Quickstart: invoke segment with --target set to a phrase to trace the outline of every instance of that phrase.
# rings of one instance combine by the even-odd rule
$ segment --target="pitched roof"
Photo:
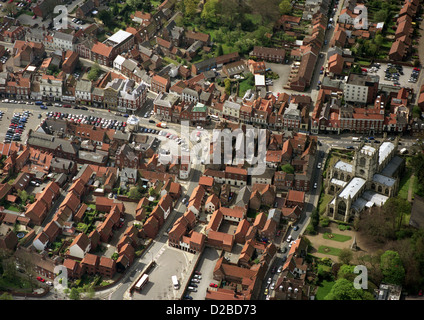
[[[113,49],[113,47],[112,47],[100,42],[98,42],[94,44],[91,49],[92,52],[106,57],[110,57]]]
[[[75,245],[82,249],[84,251],[85,251],[87,247],[91,244],[91,242],[88,237],[85,233],[80,233],[77,237],[76,236],[70,246],[71,247]]]

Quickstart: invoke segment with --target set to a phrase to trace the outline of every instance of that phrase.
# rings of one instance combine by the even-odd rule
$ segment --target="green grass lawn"
[[[318,208],[319,212],[320,215],[324,214],[326,209],[327,204],[333,199],[333,197],[332,195],[324,194],[322,196],[322,201],[320,203]]]
[[[14,205],[10,203],[7,204],[3,207],[7,210],[13,211],[16,212],[20,212],[20,209]]]
[[[408,194],[409,186],[411,182],[412,170],[409,168],[408,167],[405,171],[404,175],[402,177],[399,185],[399,189],[398,196],[402,198],[402,199],[406,199],[408,198]]]
[[[341,250],[341,249],[331,247],[327,246],[320,246],[317,251],[318,251],[318,253],[326,254],[331,255],[338,256],[340,254]],[[328,251],[325,250],[328,249]]]
[[[238,93],[239,97],[243,97],[247,90],[252,89],[254,88],[254,84],[253,86],[249,84],[248,80],[247,79],[242,81],[239,84],[239,91]]]
[[[335,282],[333,281],[331,281],[323,280],[320,284],[317,291],[316,295],[316,299],[319,300],[324,300],[325,296],[330,292]]]
[[[349,240],[353,237],[344,235],[332,233],[332,236],[334,237],[329,237],[329,233],[325,233],[323,236],[324,239],[326,239],[340,242],[344,242]]]

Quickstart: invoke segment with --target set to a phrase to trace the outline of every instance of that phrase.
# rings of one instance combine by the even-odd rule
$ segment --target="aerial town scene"
[[[423,0],[409,0],[0,0],[0,300],[188,300],[217,301],[300,300],[422,300],[424,285],[424,76],[424,45]]]

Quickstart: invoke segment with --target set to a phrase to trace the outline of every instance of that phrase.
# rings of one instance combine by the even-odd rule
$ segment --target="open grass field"
[[[341,242],[345,242],[351,240],[352,238],[351,236],[341,235],[342,234],[329,233],[325,233],[324,235],[323,233],[323,238],[326,239]]]
[[[341,250],[342,249],[335,248],[328,246],[321,245],[318,249],[318,253],[320,253],[330,255],[338,256],[340,254]]]
[[[317,291],[316,295],[316,299],[319,300],[324,300],[325,296],[330,292],[335,282],[333,281],[331,281],[323,280],[320,284]]]

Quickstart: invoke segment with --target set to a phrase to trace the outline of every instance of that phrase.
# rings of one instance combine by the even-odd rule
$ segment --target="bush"
[[[317,233],[317,232],[311,222],[307,227],[306,229],[306,233],[310,235],[316,235]]]
[[[350,226],[341,224],[339,224],[338,227],[338,229],[342,231],[349,230],[350,230]]]
[[[329,223],[330,223],[330,219],[327,217],[323,217],[322,219],[321,217],[320,223],[321,227],[328,227]]]

